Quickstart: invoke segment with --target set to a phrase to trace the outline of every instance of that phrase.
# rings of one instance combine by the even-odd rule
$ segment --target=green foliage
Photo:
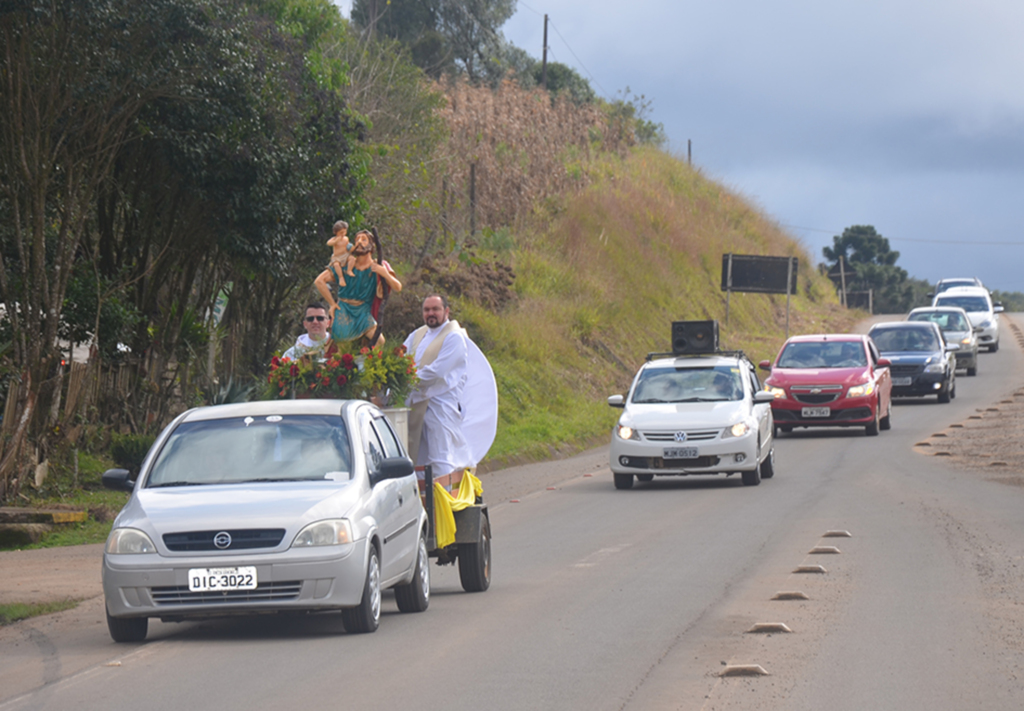
[[[657,147],[663,146],[667,140],[663,125],[648,119],[652,103],[645,95],[632,94],[628,86],[618,94],[618,98],[610,102],[602,102],[611,131],[629,144],[651,145]]]
[[[114,434],[111,441],[110,454],[119,467],[135,472],[139,471],[144,460],[155,440],[155,436],[150,435]]]
[[[1001,303],[1007,312],[1019,312],[1024,311],[1024,293],[1018,292],[1006,292],[994,289],[991,293],[993,301]]]
[[[833,237],[833,246],[823,248],[823,255],[830,262],[829,267],[837,265],[840,257],[856,272],[856,276],[847,281],[847,291],[872,290],[875,313],[901,313],[909,310],[915,302],[915,290],[908,280],[908,273],[895,265],[900,252],[891,250],[888,239],[876,232],[875,227],[868,225],[855,225],[845,229],[842,235]]]
[[[572,68],[564,64],[556,62],[549,62],[547,66],[547,91],[554,96],[565,92],[575,104],[590,103],[596,100],[596,95],[588,81]],[[543,70],[541,63],[536,62],[532,68],[532,78],[537,85],[541,85]]]
[[[0,604],[0,626],[8,625],[21,620],[71,609],[77,606],[78,600],[63,600],[49,603],[18,603]]]
[[[84,261],[76,263],[72,277],[69,282],[61,315],[60,337],[72,343],[89,343],[95,330],[101,357],[109,361],[119,360],[123,355],[118,345],[130,341],[133,330],[142,320],[142,316],[128,298],[118,278],[97,277],[94,263]]]

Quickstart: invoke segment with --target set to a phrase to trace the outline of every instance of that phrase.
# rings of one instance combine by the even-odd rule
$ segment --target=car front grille
[[[672,431],[645,431],[641,432],[644,439],[653,442],[664,442],[677,443],[676,436],[678,431],[674,430]],[[703,430],[685,431],[685,442],[706,441],[716,439],[721,431],[717,429],[711,430]]]
[[[915,365],[894,365],[890,366],[890,372],[892,376],[900,375],[904,376],[909,375],[913,375],[923,371],[923,366],[914,364]]]
[[[301,591],[302,581],[281,581],[283,582],[262,583],[252,590],[190,592],[187,586],[177,586],[155,587],[150,590],[155,605],[195,605],[275,602],[297,599]]]
[[[231,550],[236,550],[266,548],[274,548],[280,544],[285,534],[285,529],[254,529],[222,530],[199,531],[164,534],[163,541],[169,550],[177,552]],[[228,533],[231,539],[229,546],[221,547],[215,545],[214,538],[222,533]]]
[[[806,404],[811,404],[816,405],[830,403],[840,398],[843,393],[843,386],[838,384],[829,384],[825,385],[801,386],[794,386],[790,387],[790,394],[797,401]]]
[[[832,402],[838,399],[840,393],[820,393],[818,394],[793,392],[793,397],[799,402],[807,404],[823,404]]]

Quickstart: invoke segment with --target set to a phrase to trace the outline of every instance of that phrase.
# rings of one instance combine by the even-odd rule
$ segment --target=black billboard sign
[[[797,273],[798,259],[794,257],[775,257],[748,255],[723,254],[722,263],[721,290],[726,291],[768,293],[795,294],[797,289]],[[787,275],[789,279],[789,288],[787,291]]]

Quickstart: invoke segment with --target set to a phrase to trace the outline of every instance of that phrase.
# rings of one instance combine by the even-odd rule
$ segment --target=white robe
[[[296,360],[310,350],[323,348],[327,342],[326,334],[324,339],[319,341],[315,341],[307,334],[301,334],[297,339],[295,344],[284,352],[281,358],[288,358],[291,360]]]
[[[424,366],[419,365],[426,348],[438,336],[444,325],[434,328],[429,328],[413,354],[420,383],[406,401],[409,405],[428,400],[418,454],[414,453],[416,466],[431,465],[436,476],[446,474],[476,465],[476,461],[469,461],[471,454],[462,433],[463,414],[460,405],[467,378],[467,338],[458,328],[447,335],[435,360]],[[411,353],[413,334],[409,335],[404,344]]]

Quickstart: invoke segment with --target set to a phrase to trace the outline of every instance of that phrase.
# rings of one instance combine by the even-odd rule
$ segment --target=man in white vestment
[[[410,409],[409,432],[410,454],[417,466],[431,465],[435,477],[461,471],[476,464],[464,438],[462,399],[467,380],[467,367],[469,340],[456,321],[449,320],[449,307],[446,297],[433,294],[425,299],[422,306],[424,325],[408,336],[403,345],[416,361],[419,384],[406,400]]]
[[[296,360],[306,354],[312,354],[321,351],[328,345],[329,341],[327,336],[331,323],[325,307],[320,303],[311,303],[306,308],[302,324],[307,332],[298,337],[294,345],[283,353],[281,357]]]

